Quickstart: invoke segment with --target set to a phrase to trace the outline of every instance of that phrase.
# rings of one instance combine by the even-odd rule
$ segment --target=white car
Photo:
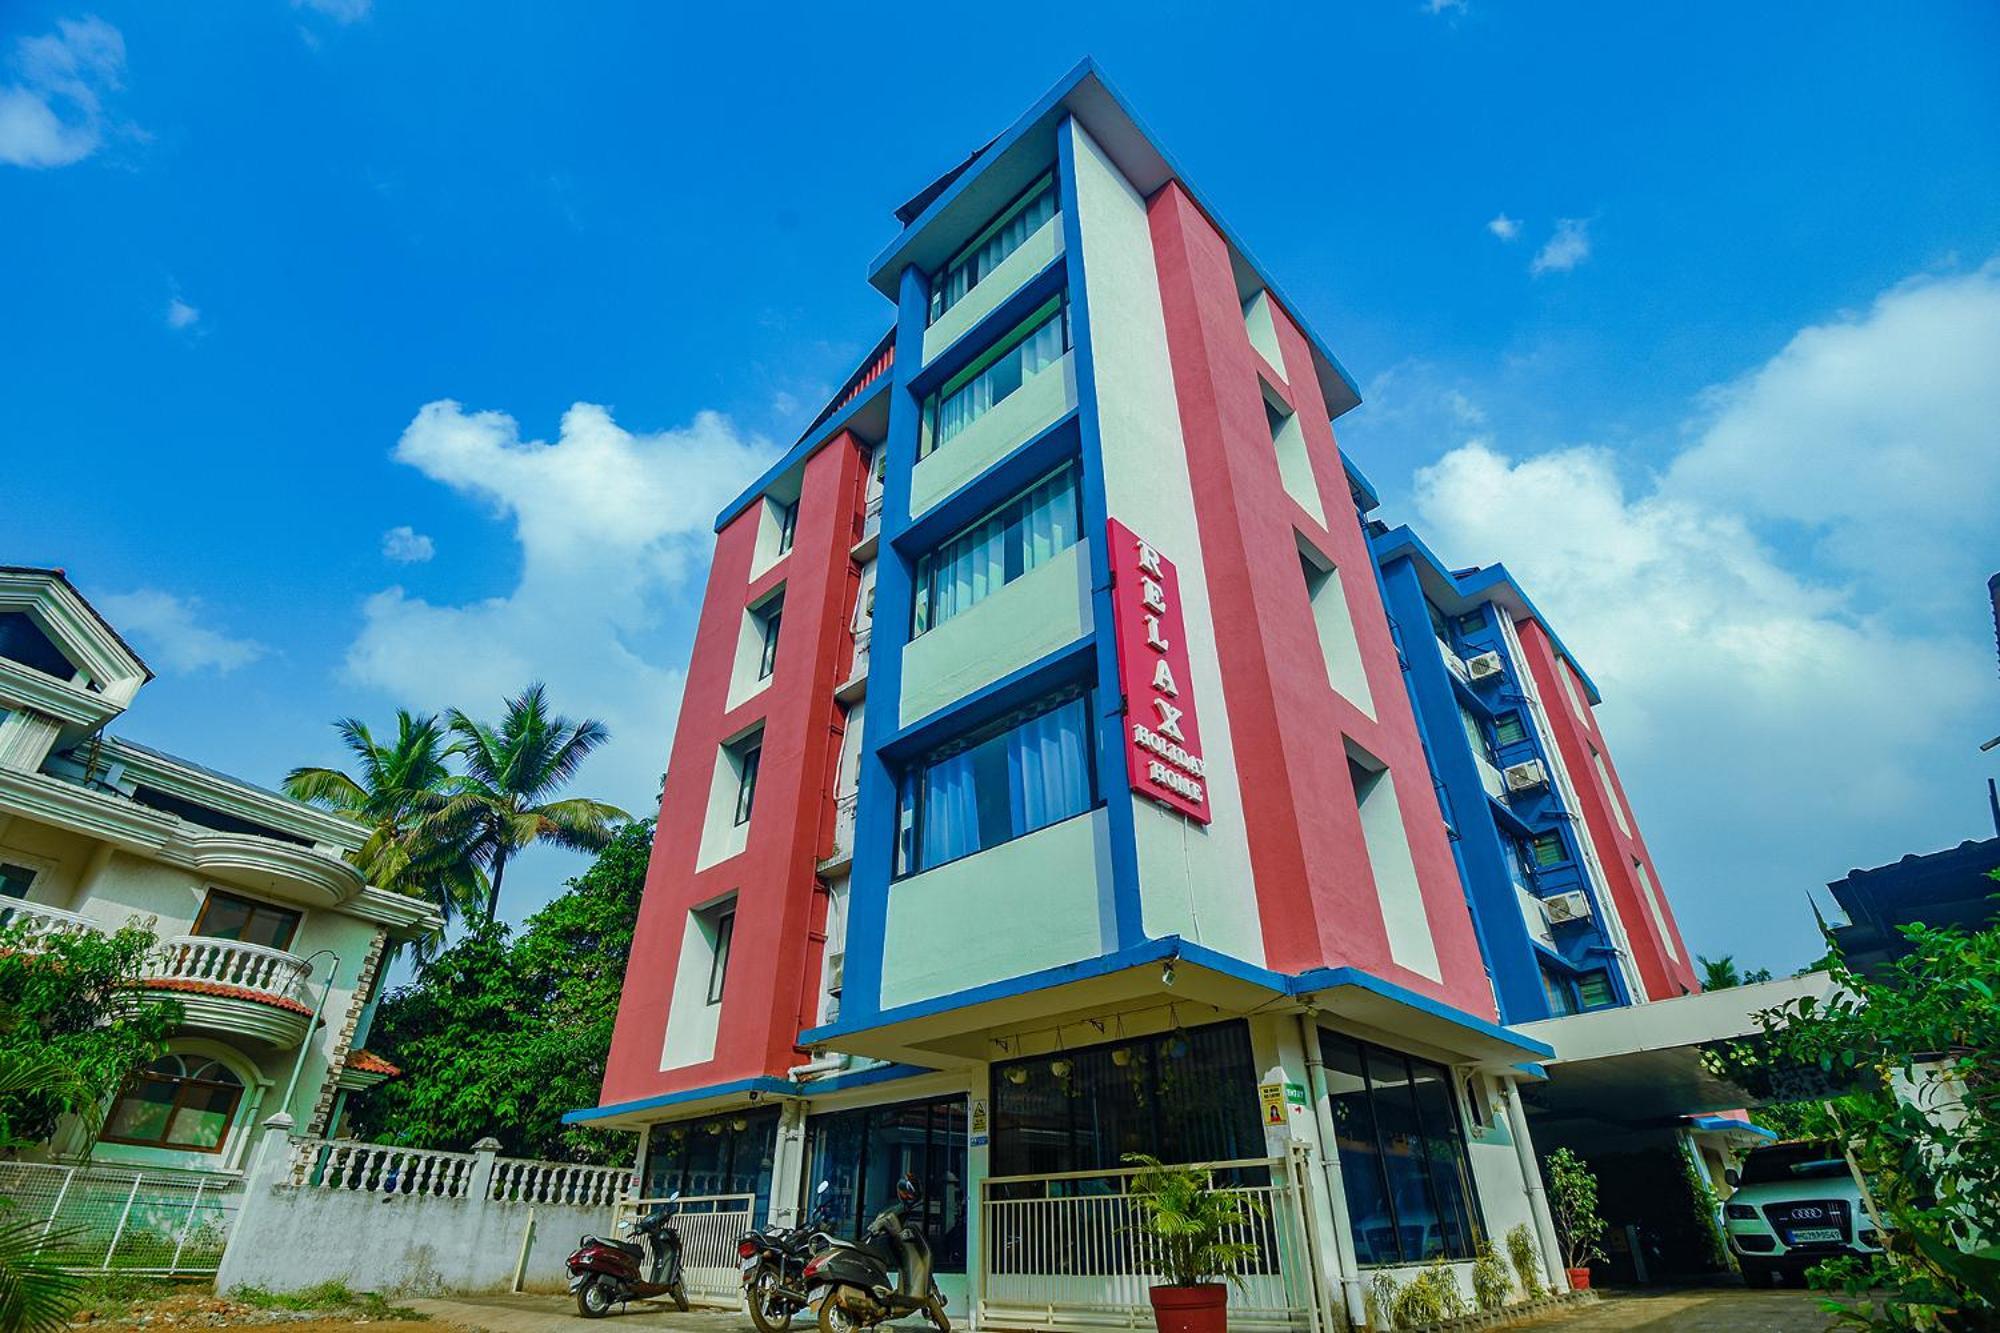
[[[1746,1280],[1752,1286],[1767,1286],[1777,1280],[1802,1283],[1806,1270],[1830,1257],[1880,1253],[1881,1239],[1863,1205],[1861,1191],[1838,1146],[1831,1142],[1797,1141],[1757,1147],[1747,1155],[1739,1171],[1731,1170],[1724,1177],[1734,1188],[1724,1207],[1726,1230]]]

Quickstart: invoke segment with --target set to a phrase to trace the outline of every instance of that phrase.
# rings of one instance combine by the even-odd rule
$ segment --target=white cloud
[[[371,13],[373,0],[293,0],[294,8],[308,9],[342,24],[350,24],[364,19]]]
[[[557,706],[572,717],[595,716],[611,727],[612,740],[585,770],[577,789],[606,797],[639,814],[651,806],[666,759],[683,676],[678,668],[692,635],[690,583],[706,565],[715,513],[755,475],[771,446],[739,434],[727,419],[705,411],[683,428],[642,435],[626,431],[600,406],[578,403],[564,415],[556,442],[521,441],[514,418],[495,412],[468,413],[448,400],[425,406],[402,435],[393,456],[510,521],[521,552],[517,584],[500,596],[438,605],[391,586],[365,601],[363,628],[346,655],[349,676],[382,689],[403,705],[431,709],[457,705],[476,715],[497,713],[501,699],[536,678],[547,682]]]
[[[1563,218],[1557,220],[1555,231],[1531,261],[1530,270],[1535,276],[1547,272],[1568,272],[1589,258],[1591,250],[1588,219]]]
[[[1510,242],[1518,237],[1522,225],[1520,220],[1509,217],[1502,211],[1485,224],[1488,231],[1500,240]]]
[[[104,125],[101,94],[120,87],[125,60],[124,41],[118,29],[95,17],[59,20],[54,33],[18,39],[11,65],[19,81],[0,86],[0,162],[34,168],[64,166],[86,158],[102,143]]]
[[[267,647],[253,640],[235,637],[200,622],[204,604],[197,598],[185,598],[158,589],[144,588],[130,592],[99,597],[96,601],[108,620],[123,634],[132,639],[152,666],[173,671],[191,672],[210,670],[227,673],[266,655]]]
[[[166,322],[169,328],[175,330],[184,330],[196,325],[201,317],[198,309],[179,297],[174,297],[169,302],[166,313]]]
[[[397,563],[422,563],[431,560],[435,554],[435,543],[429,535],[417,533],[410,525],[400,525],[384,532],[381,542],[381,552],[385,558]]]
[[[1709,396],[1688,431],[1691,442],[1660,475],[1630,480],[1609,450],[1585,445],[1514,458],[1486,439],[1473,439],[1416,475],[1416,498],[1424,529],[1446,561],[1505,560],[1607,696],[1600,714],[1693,948],[1796,966],[1814,947],[1802,892],[1846,871],[1976,834],[1983,798],[1974,754],[1993,669],[1982,565],[2000,545],[2000,457],[1991,423],[2000,417],[2000,273],[1992,265],[1974,274],[1909,283],[1884,294],[1866,314],[1803,330],[1770,362]]]

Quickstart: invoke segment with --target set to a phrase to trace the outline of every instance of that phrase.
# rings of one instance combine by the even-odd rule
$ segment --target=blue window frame
[[[1053,367],[1070,349],[1070,333],[1066,297],[1058,293],[926,399],[919,450],[920,459],[942,447],[1039,374]]]
[[[1057,198],[1053,173],[1043,176],[1007,206],[932,280],[929,322],[933,323],[962,299],[1056,214]]]
[[[946,540],[918,561],[913,638],[955,616],[1075,544],[1080,532],[1077,473],[1073,463],[1060,469]]]
[[[903,776],[898,829],[898,875],[914,874],[1003,843],[1088,811],[1098,803],[1088,691],[1073,689],[1041,701],[930,754],[910,766]]]

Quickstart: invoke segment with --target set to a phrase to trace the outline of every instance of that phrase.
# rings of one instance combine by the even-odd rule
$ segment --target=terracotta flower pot
[[[1154,1286],[1149,1289],[1149,1297],[1154,1311],[1158,1333],[1226,1333],[1227,1284],[1214,1283],[1191,1286]]]
[[[1591,1270],[1587,1267],[1566,1268],[1566,1273],[1571,1290],[1579,1291],[1591,1289]]]

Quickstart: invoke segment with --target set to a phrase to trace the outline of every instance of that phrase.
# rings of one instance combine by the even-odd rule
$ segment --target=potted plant
[[[1244,1238],[1258,1211],[1257,1204],[1246,1196],[1214,1188],[1209,1170],[1196,1166],[1169,1166],[1146,1154],[1126,1154],[1123,1160],[1142,1169],[1132,1178],[1131,1189],[1143,1212],[1145,1233],[1151,1238],[1151,1265],[1168,1280],[1148,1290],[1159,1333],[1225,1333],[1228,1287],[1225,1280],[1241,1283],[1238,1265],[1259,1255],[1258,1246]]]
[[[1566,1147],[1552,1154],[1547,1161],[1550,1203],[1562,1242],[1567,1276],[1572,1290],[1587,1290],[1590,1286],[1590,1261],[1605,1258],[1600,1242],[1607,1225],[1597,1212],[1598,1182],[1588,1165]]]

